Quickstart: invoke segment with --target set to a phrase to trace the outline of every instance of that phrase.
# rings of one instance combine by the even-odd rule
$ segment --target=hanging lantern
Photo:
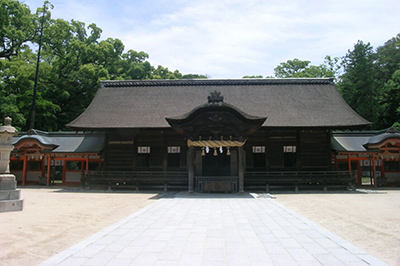
[[[200,148],[202,149],[202,151],[201,155],[204,156],[206,155],[205,151],[205,147]]]

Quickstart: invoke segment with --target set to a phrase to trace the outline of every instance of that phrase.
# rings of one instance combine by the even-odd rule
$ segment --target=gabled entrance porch
[[[214,91],[208,98],[208,103],[197,107],[182,116],[166,119],[173,129],[187,139],[188,152],[187,154],[188,176],[188,192],[193,194],[194,190],[210,192],[244,192],[244,175],[245,159],[243,147],[245,145],[247,136],[251,135],[259,129],[265,121],[267,117],[259,117],[246,114],[237,108],[224,102],[220,92]]]

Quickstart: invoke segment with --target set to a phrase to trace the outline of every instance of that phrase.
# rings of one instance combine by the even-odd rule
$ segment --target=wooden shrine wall
[[[299,148],[300,155],[300,168],[306,170],[330,170],[332,157],[331,151],[330,134],[329,130],[323,129],[319,130],[300,130],[300,150]]]
[[[248,138],[244,147],[246,167],[248,171],[258,170],[263,171],[284,171],[319,170],[331,170],[331,153],[330,132],[326,129],[271,129],[263,128]],[[154,129],[132,130],[122,130],[107,131],[105,161],[105,170],[113,171],[160,170],[170,170],[167,164],[167,150],[168,146],[180,146],[180,158],[179,166],[176,170],[186,170],[187,148],[186,140],[171,129],[161,130]],[[255,169],[253,162],[253,146],[261,146],[265,147],[265,166]],[[285,166],[285,154],[284,147],[295,147],[295,163],[290,167]],[[148,166],[142,168],[139,161],[143,159],[138,157],[138,147],[150,147],[151,152],[147,156]]]
[[[186,142],[183,137],[179,135],[173,130],[167,130],[163,131],[159,130],[130,130],[116,130],[107,132],[106,145],[106,154],[105,158],[106,164],[106,170],[111,171],[127,171],[146,170],[151,171],[168,170],[167,159],[168,154],[167,152],[168,146],[180,146],[180,156],[179,168],[186,168],[186,161],[187,147]],[[140,165],[141,155],[138,154],[138,147],[149,147],[151,152],[144,156],[150,165],[144,167]]]
[[[248,138],[245,146],[246,156],[246,169],[250,171],[275,171],[282,171],[317,170],[330,170],[331,158],[331,154],[330,131],[326,129],[265,129],[266,128],[260,130]],[[254,165],[253,146],[260,146],[265,147],[265,167],[255,168]],[[285,156],[284,147],[295,147],[296,151],[295,153],[296,163],[291,167],[285,166]]]

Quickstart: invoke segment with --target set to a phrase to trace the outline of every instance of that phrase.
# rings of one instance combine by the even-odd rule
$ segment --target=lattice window
[[[286,153],[296,153],[296,146],[283,146],[283,152]]]
[[[150,154],[150,147],[148,146],[138,146],[138,154]]]
[[[168,146],[168,154],[176,154],[178,153],[179,155],[180,151],[180,146]]]
[[[253,153],[265,153],[265,146],[253,146]]]

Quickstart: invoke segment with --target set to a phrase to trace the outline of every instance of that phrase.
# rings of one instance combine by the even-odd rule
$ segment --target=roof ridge
[[[142,80],[115,80],[101,81],[101,87],[127,87],[136,86],[140,87],[147,86],[213,86],[242,85],[240,86],[247,85],[249,86],[254,85],[271,85],[294,84],[333,84],[333,78],[280,78],[254,79],[248,78],[250,79],[172,79],[168,80],[164,79]]]

